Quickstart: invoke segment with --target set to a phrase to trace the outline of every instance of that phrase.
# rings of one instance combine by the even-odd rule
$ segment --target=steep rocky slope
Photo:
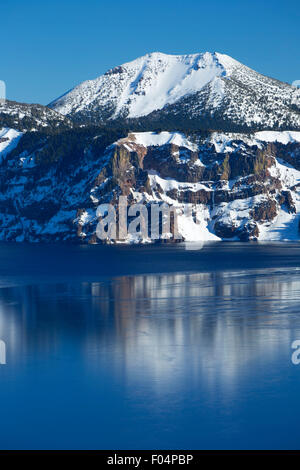
[[[102,203],[112,203],[117,207],[119,195],[127,195],[129,206],[138,201],[147,206],[164,202],[177,209],[178,227],[183,240],[212,240],[225,239],[254,240],[299,239],[298,222],[300,207],[299,189],[300,185],[300,132],[259,132],[252,134],[206,133],[195,132],[189,135],[165,132],[132,133],[126,136],[120,131],[110,132],[97,127],[70,130],[54,135],[38,132],[23,134],[13,130],[1,129],[0,137],[0,240],[21,241],[61,241],[93,243],[99,242],[95,233],[97,222],[96,209]],[[136,237],[128,236],[123,242],[146,241],[148,237],[140,237],[137,233]],[[191,211],[188,217],[185,211],[187,203]]]

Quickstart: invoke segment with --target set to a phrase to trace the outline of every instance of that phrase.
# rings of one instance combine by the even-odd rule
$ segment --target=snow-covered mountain
[[[120,196],[127,196],[129,206],[135,203],[142,204],[148,209],[164,202],[177,212],[180,239],[189,241],[220,240],[265,240],[300,239],[300,89],[259,74],[226,55],[209,53],[180,56],[153,53],[111,70],[97,79],[83,83],[46,107],[9,102],[0,103],[0,241],[55,241],[97,243],[96,229],[99,219],[97,209],[102,203],[116,206],[116,218],[120,217],[118,205]],[[118,240],[127,243],[149,241],[150,234],[124,235]],[[174,223],[173,219],[168,237],[174,241]]]
[[[224,54],[206,52],[192,55],[168,55],[161,53],[152,53],[115,68],[96,79],[85,81],[50,104],[49,107],[79,122],[105,123],[113,121],[149,128],[215,129],[241,131],[241,130],[288,129],[300,130],[300,90],[287,84],[260,74]]]
[[[113,204],[117,211],[119,195],[125,195],[128,199],[128,204],[139,203],[147,207],[164,202],[173,207],[178,215],[178,228],[183,240],[192,241],[229,239],[234,240],[280,240],[285,239],[300,240],[299,226],[300,204],[300,132],[276,132],[266,131],[249,134],[223,133],[194,133],[190,135],[174,132],[154,132],[132,133],[126,136],[110,135],[103,129],[89,129],[85,127],[55,134],[34,133],[21,135],[12,129],[0,130],[0,241],[27,241],[97,243],[96,228],[98,222],[97,209],[100,204]],[[147,241],[148,236],[125,237],[122,241],[126,243]],[[185,210],[187,203],[191,209],[188,217]]]

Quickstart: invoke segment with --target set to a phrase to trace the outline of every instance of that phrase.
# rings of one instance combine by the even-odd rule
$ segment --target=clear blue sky
[[[148,52],[158,51],[179,54],[209,51],[223,52],[264,74],[289,82],[300,79],[299,55],[300,37],[300,13],[299,2],[294,1],[222,0],[126,0],[71,0],[6,0],[1,2],[1,47],[0,78],[7,84],[7,97],[18,101],[47,103],[82,81],[96,77],[112,67],[131,60]]]

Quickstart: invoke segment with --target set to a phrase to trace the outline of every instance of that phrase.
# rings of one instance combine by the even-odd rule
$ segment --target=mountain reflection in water
[[[300,270],[294,267],[221,272],[162,274],[112,277],[99,282],[66,282],[8,286],[0,289],[0,336],[7,344],[7,365],[0,368],[0,397],[2,406],[0,430],[0,448],[245,448],[295,448],[300,441],[298,396],[300,391],[300,370],[291,363],[291,342],[300,338]]]

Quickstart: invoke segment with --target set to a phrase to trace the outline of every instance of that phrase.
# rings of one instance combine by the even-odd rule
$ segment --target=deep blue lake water
[[[300,338],[300,245],[294,243],[264,244],[215,243],[203,246],[193,245],[126,247],[74,246],[0,244],[0,339],[6,342],[6,365],[0,365],[0,449],[278,449],[300,449],[300,367],[291,363],[291,342]]]

